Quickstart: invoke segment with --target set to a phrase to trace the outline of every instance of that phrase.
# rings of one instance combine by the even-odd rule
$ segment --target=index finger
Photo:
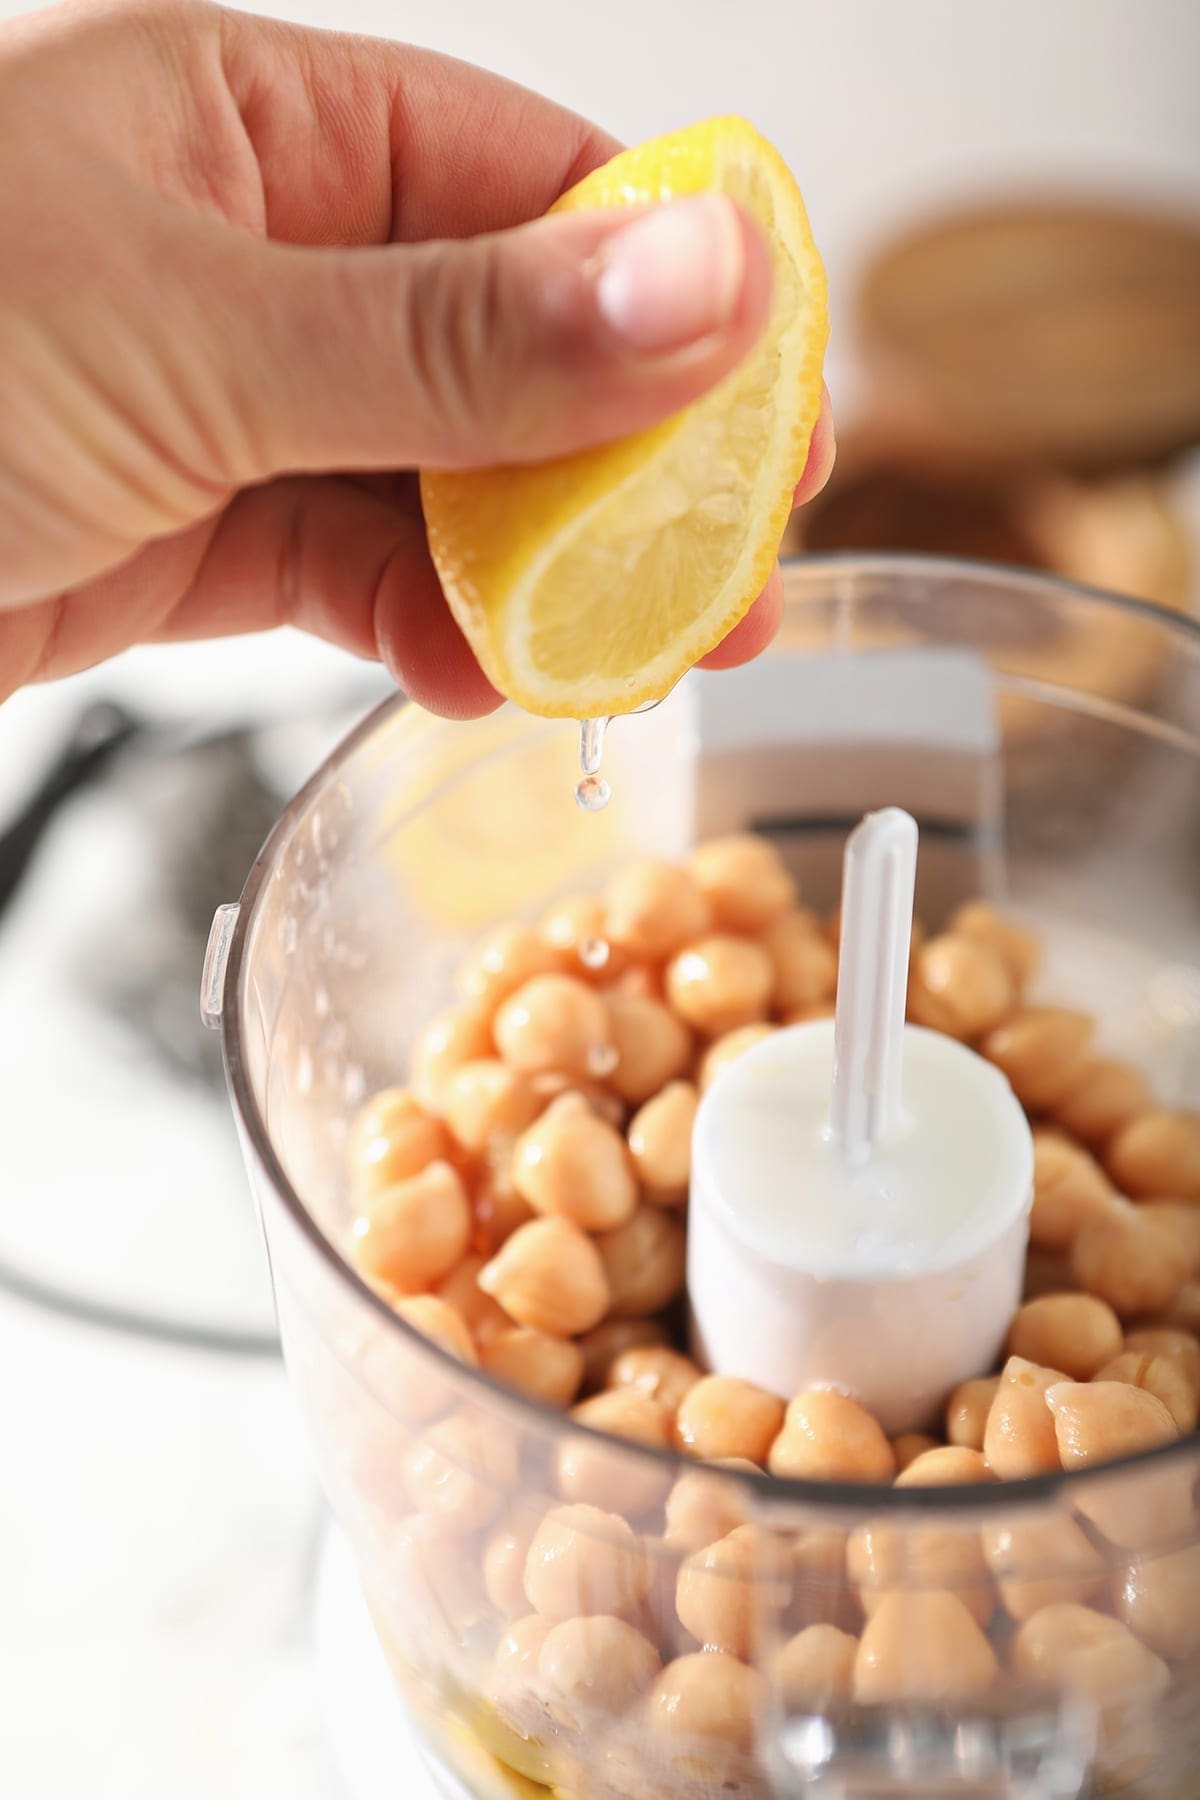
[[[559,195],[621,148],[617,141],[577,115],[497,75],[437,53],[387,41],[320,31],[244,14],[222,13],[222,68],[261,170],[268,235],[293,242],[327,244],[406,242],[435,237],[464,237],[517,225],[542,215]]]

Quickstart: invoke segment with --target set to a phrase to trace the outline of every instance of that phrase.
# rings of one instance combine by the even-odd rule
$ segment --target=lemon
[[[822,363],[828,330],[825,276],[796,183],[779,155],[745,120],[723,116],[624,151],[561,197],[552,211],[636,205],[717,190],[730,196],[756,220],[772,253],[773,289],[769,322],[747,359],[709,393],[656,426],[581,453],[537,464],[421,474],[421,491],[431,551],[452,610],[492,683],[531,714],[585,719],[624,713],[662,696],[739,621],[759,593],[772,567],[820,407]]]

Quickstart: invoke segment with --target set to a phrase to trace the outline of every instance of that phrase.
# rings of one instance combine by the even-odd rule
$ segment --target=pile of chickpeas
[[[782,1396],[700,1369],[687,1353],[683,1302],[691,1132],[700,1096],[729,1061],[779,1027],[833,1014],[838,926],[802,906],[787,868],[766,840],[738,835],[700,845],[684,865],[648,859],[626,866],[602,893],[560,902],[538,922],[495,929],[458,971],[456,1003],[421,1031],[407,1083],[376,1095],[352,1131],[353,1262],[402,1319],[450,1354],[603,1435],[562,1433],[545,1506],[523,1499],[516,1453],[457,1408],[451,1384],[426,1371],[408,1381],[403,1402],[416,1430],[396,1477],[401,1536],[425,1576],[438,1571],[439,1543],[494,1624],[484,1691],[512,1766],[578,1794],[699,1793],[742,1778],[768,1694],[810,1711],[835,1700],[954,1702],[1012,1680],[1089,1693],[1111,1728],[1108,1776],[1118,1786],[1140,1767],[1112,1721],[1166,1690],[1173,1666],[1200,1655],[1200,1558],[1192,1469],[1174,1466],[1137,1483],[1082,1483],[1067,1510],[987,1528],[870,1519],[850,1530],[771,1530],[719,1469],[902,1487],[984,1484],[1089,1467],[1192,1434],[1200,1405],[1200,1116],[1163,1110],[1137,1071],[1096,1051],[1091,1017],[1023,998],[1038,961],[1037,939],[980,902],[964,906],[937,937],[914,932],[908,1016],[972,1045],[1005,1073],[1035,1128],[1035,1186],[1025,1300],[1012,1321],[1002,1366],[955,1389],[936,1428],[891,1439],[857,1401],[829,1389]],[[608,1773],[573,1773],[563,1742],[602,1724]],[[681,1453],[698,1465],[672,1482],[669,1465],[617,1455],[609,1438]]]

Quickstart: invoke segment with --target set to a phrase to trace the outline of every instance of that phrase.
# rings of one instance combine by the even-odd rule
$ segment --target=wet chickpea
[[[493,1299],[479,1287],[477,1279],[486,1259],[473,1253],[467,1256],[438,1283],[435,1290],[437,1297],[453,1308],[463,1321],[476,1345],[482,1347],[499,1334],[512,1329],[512,1321]]]
[[[491,1295],[516,1323],[557,1336],[572,1337],[597,1325],[609,1309],[610,1289],[604,1266],[594,1242],[567,1219],[539,1218],[518,1228],[480,1272],[478,1280],[485,1293]]]
[[[605,1387],[610,1367],[625,1350],[645,1345],[669,1345],[669,1332],[659,1319],[608,1319],[577,1340],[584,1357],[584,1388],[594,1390]]]
[[[627,1622],[612,1616],[592,1616],[566,1620],[553,1626],[541,1646],[537,1670],[551,1717],[567,1731],[579,1731],[620,1717],[648,1690],[662,1666],[661,1658],[649,1640]]]
[[[677,1479],[666,1502],[664,1541],[673,1552],[689,1554],[704,1548],[748,1522],[747,1504],[740,1492],[720,1475],[705,1468],[686,1472]],[[740,1457],[717,1460],[712,1469],[757,1474],[761,1472],[756,1464]]]
[[[1154,1395],[1168,1409],[1181,1435],[1196,1429],[1200,1394],[1180,1363],[1172,1358],[1133,1350],[1126,1350],[1096,1372],[1097,1381],[1124,1381]]]
[[[773,981],[772,965],[766,951],[757,943],[731,936],[711,935],[698,940],[677,955],[668,966],[665,978],[667,998],[677,1014],[702,1035],[712,1038],[765,1019],[770,1004]]]
[[[1200,1281],[1191,1281],[1184,1284],[1170,1307],[1156,1322],[1164,1326],[1177,1327],[1194,1336],[1200,1336]]]
[[[998,1666],[990,1644],[965,1604],[951,1592],[886,1593],[865,1625],[858,1647],[854,1671],[854,1698],[863,1705],[907,1701],[951,1701],[987,1691],[998,1675]]]
[[[1125,1351],[1137,1351],[1168,1358],[1180,1366],[1191,1385],[1200,1393],[1200,1342],[1191,1332],[1171,1327],[1141,1327],[1126,1333]]]
[[[504,1617],[516,1618],[526,1613],[529,1605],[524,1590],[524,1572],[529,1550],[540,1521],[533,1509],[517,1506],[492,1528],[484,1547],[482,1570],[485,1592],[492,1606]]]
[[[526,1327],[514,1327],[495,1336],[481,1351],[480,1362],[485,1372],[549,1406],[565,1407],[571,1404],[580,1388],[583,1372],[583,1354],[572,1340]]]
[[[828,1002],[834,997],[837,981],[837,952],[822,934],[810,914],[789,911],[775,920],[762,934],[761,943],[770,960],[773,974],[772,1006],[786,1014]]]
[[[477,1367],[478,1359],[471,1334],[463,1318],[444,1300],[432,1295],[423,1294],[398,1299],[394,1306],[396,1314],[424,1337],[468,1367]]]
[[[892,1440],[892,1448],[897,1470],[900,1474],[918,1457],[938,1447],[938,1440],[927,1434],[915,1432],[901,1434]]]
[[[672,1081],[644,1104],[630,1122],[627,1139],[635,1174],[647,1200],[658,1206],[678,1206],[686,1199],[690,1180],[692,1134],[698,1103],[698,1092],[690,1082]]]
[[[1089,1049],[1094,1024],[1087,1015],[1067,1009],[1041,1006],[1020,1008],[985,1036],[981,1046],[983,1054],[1004,1072],[1025,1110],[1036,1113],[1050,1111],[1061,1096],[1072,1087]]]
[[[1174,1441],[1180,1433],[1167,1407],[1151,1393],[1123,1381],[1104,1380],[1087,1383],[1059,1382],[1046,1390],[1046,1403],[1053,1416],[1062,1465],[1067,1470],[1095,1465]]]
[[[523,1591],[536,1612],[549,1618],[628,1614],[645,1598],[650,1574],[648,1561],[636,1535],[624,1518],[588,1505],[567,1505],[548,1512],[533,1534],[526,1560]]]
[[[669,1473],[651,1464],[646,1465],[582,1434],[572,1434],[564,1440],[557,1454],[557,1486],[564,1500],[583,1503],[636,1516],[662,1503],[670,1483]],[[637,1388],[614,1388],[585,1400],[571,1410],[570,1419],[596,1433],[603,1433],[646,1447],[665,1451],[671,1447],[672,1414],[666,1406]]]
[[[637,1206],[638,1190],[628,1149],[622,1134],[596,1114],[581,1095],[569,1092],[556,1099],[518,1140],[513,1152],[512,1179],[518,1192],[538,1214],[566,1219],[584,1231],[611,1230],[628,1221]]]
[[[1008,1357],[986,1420],[982,1451],[989,1466],[1002,1481],[1058,1471],[1061,1466],[1054,1418],[1046,1403],[1047,1389],[1064,1379],[1060,1371],[1038,1366],[1019,1356]]]
[[[1071,1249],[1071,1267],[1078,1284],[1093,1295],[1101,1296],[1123,1320],[1165,1311],[1174,1301],[1188,1276],[1188,1257],[1174,1236],[1130,1204],[1113,1205],[1104,1216],[1079,1229]]]
[[[949,928],[952,935],[968,937],[984,943],[997,952],[1005,963],[1012,981],[1018,989],[1024,987],[1036,971],[1040,957],[1040,944],[1037,934],[1006,919],[984,901],[970,901],[961,906],[951,918]]]
[[[1022,1301],[1028,1301],[1050,1294],[1059,1294],[1077,1291],[1079,1285],[1073,1274],[1069,1253],[1032,1246],[1027,1250],[1022,1288]]]
[[[600,895],[577,895],[559,902],[544,915],[538,927],[539,936],[555,955],[557,966],[563,971],[584,980],[607,982],[622,974],[628,958],[607,939],[604,901]]]
[[[425,1111],[409,1088],[397,1087],[378,1093],[356,1119],[350,1145],[352,1186],[356,1204],[362,1209],[381,1191],[417,1174],[433,1162],[446,1160],[452,1147],[445,1125]]]
[[[818,1711],[830,1703],[849,1699],[852,1692],[858,1641],[854,1636],[830,1624],[818,1623],[807,1627],[791,1638],[776,1654],[772,1662],[772,1677],[784,1707],[791,1711]]]
[[[465,1063],[485,1059],[494,1054],[491,1025],[488,1014],[476,1008],[460,1007],[447,1010],[435,1016],[423,1029],[416,1040],[411,1059],[412,1088],[421,1105],[434,1114],[440,1111],[444,1085],[451,1073]]]
[[[427,1289],[451,1271],[468,1250],[473,1219],[466,1190],[457,1171],[446,1162],[439,1162],[377,1194],[354,1225],[351,1252],[358,1267],[405,1294]]]
[[[759,1525],[740,1525],[727,1536],[693,1554],[680,1566],[676,1586],[676,1613],[681,1624],[704,1649],[724,1651],[745,1661],[755,1661],[765,1636],[780,1619],[791,1597],[791,1564],[786,1544]]]
[[[529,1076],[496,1059],[484,1059],[463,1064],[449,1075],[442,1089],[442,1113],[459,1146],[472,1154],[479,1155],[497,1139],[516,1137],[536,1119],[544,1104]]]
[[[787,1407],[784,1424],[770,1451],[767,1463],[772,1473],[786,1478],[890,1483],[896,1470],[891,1446],[874,1417],[857,1402],[835,1391],[814,1389],[796,1396]]]
[[[407,1425],[424,1423],[451,1409],[457,1397],[454,1380],[441,1375],[393,1331],[371,1331],[359,1354],[364,1384],[394,1418]],[[435,1296],[396,1296],[391,1302],[397,1317],[467,1368],[477,1366],[477,1355],[471,1335],[460,1315]]]
[[[1034,1132],[1034,1200],[1030,1223],[1031,1243],[1044,1249],[1067,1250],[1082,1226],[1108,1214],[1116,1195],[1101,1167],[1088,1153],[1055,1132],[1039,1131]]]
[[[689,1069],[695,1049],[691,1032],[664,1003],[654,998],[611,992],[607,997],[611,1031],[617,1059],[608,1080],[619,1096],[631,1105],[640,1105]]]
[[[404,1595],[406,1619],[420,1632],[436,1619],[441,1628],[457,1629],[479,1615],[481,1600],[479,1570],[473,1553],[473,1539],[436,1516],[417,1514],[381,1521],[377,1550],[386,1582],[393,1592]]]
[[[496,1045],[506,1064],[531,1074],[558,1073],[581,1079],[606,1072],[614,1055],[607,1005],[601,996],[585,983],[567,975],[545,973],[526,982],[501,1003],[496,1013],[493,1028]]]
[[[663,1670],[650,1691],[646,1717],[651,1730],[670,1739],[707,1739],[747,1753],[752,1748],[758,1719],[765,1711],[769,1697],[768,1683],[760,1673],[725,1652],[699,1652],[675,1659]]]
[[[981,938],[952,934],[932,938],[921,947],[914,960],[909,1007],[913,1019],[970,1042],[997,1026],[1012,1010],[1017,1000],[1017,989],[1002,952]],[[933,1003],[925,1017],[927,1000]]]
[[[616,1358],[608,1370],[606,1385],[609,1389],[630,1388],[646,1393],[663,1405],[674,1415],[687,1394],[702,1379],[702,1372],[691,1359],[670,1348],[661,1346],[641,1346],[629,1349]]]
[[[723,1376],[706,1376],[692,1387],[680,1403],[675,1422],[675,1436],[680,1447],[689,1455],[707,1462],[735,1458],[757,1465],[764,1464],[785,1423],[785,1402],[746,1380]]]
[[[1200,1546],[1193,1544],[1179,1551],[1137,1558],[1126,1567],[1116,1584],[1115,1609],[1119,1617],[1153,1653],[1172,1662],[1192,1657],[1200,1650]]]
[[[1108,1578],[1105,1559],[1072,1516],[1059,1516],[999,1521],[983,1525],[982,1534],[983,1551],[1008,1614],[1019,1622],[1030,1618],[1047,1606],[1064,1603],[1085,1604],[1102,1596]]]
[[[901,1487],[963,1485],[972,1485],[994,1481],[996,1477],[979,1450],[953,1445],[936,1445],[912,1459],[896,1476],[895,1485]]]
[[[957,1598],[980,1625],[986,1625],[995,1610],[996,1600],[990,1572],[984,1559],[978,1526],[951,1523],[943,1526],[913,1524],[898,1528],[882,1518],[864,1523],[851,1532],[846,1546],[846,1568],[867,1618],[873,1617],[889,1594],[948,1590]]]
[[[1143,1077],[1127,1065],[1111,1059],[1089,1057],[1081,1064],[1073,1081],[1056,1102],[1054,1112],[1056,1122],[1082,1144],[1100,1151],[1121,1130],[1135,1119],[1155,1109],[1152,1091]]]
[[[473,1178],[474,1247],[483,1253],[484,1261],[494,1255],[520,1227],[537,1217],[513,1183],[511,1146],[502,1143],[498,1161],[488,1157]]]
[[[515,922],[501,925],[492,930],[460,967],[456,977],[456,988],[466,1004],[493,1011],[500,1002],[531,978],[560,969],[560,959],[540,934],[530,926]]]
[[[434,1422],[407,1452],[404,1461],[404,1478],[413,1507],[463,1531],[477,1530],[488,1524],[506,1503],[518,1479],[518,1458],[513,1439],[482,1418],[460,1413]]]
[[[543,1710],[540,1688],[539,1660],[542,1647],[553,1627],[553,1621],[535,1614],[516,1620],[497,1645],[483,1683],[483,1696],[507,1722],[523,1734],[536,1731],[542,1720]]]
[[[748,832],[710,840],[699,845],[689,857],[689,870],[709,905],[713,923],[718,930],[749,934],[758,932],[795,903],[796,887],[777,849],[764,838]]]
[[[792,1548],[794,1590],[787,1621],[793,1630],[816,1623],[831,1623],[846,1627],[858,1624],[861,1610],[847,1572],[848,1533],[837,1529],[809,1529],[794,1537]]]
[[[1165,1197],[1193,1201],[1200,1200],[1200,1113],[1147,1112],[1124,1126],[1108,1144],[1105,1155],[1108,1172],[1120,1191],[1133,1197]]]
[[[654,960],[666,959],[690,942],[702,936],[711,926],[710,906],[689,871],[666,861],[649,859],[632,864],[615,877],[606,891],[605,937],[634,956]]]
[[[774,1024],[764,1022],[746,1026],[727,1033],[716,1039],[704,1054],[699,1067],[698,1084],[701,1093],[705,1092],[722,1070],[755,1045],[771,1035],[778,1029]]]
[[[1067,1602],[1048,1606],[1026,1619],[1015,1637],[1011,1652],[1011,1666],[1018,1677],[1038,1685],[1083,1692],[1097,1699],[1117,1698],[1125,1701],[1163,1691],[1170,1678],[1165,1665],[1120,1621],[1084,1606]]]
[[[1075,1380],[1088,1380],[1097,1370],[1119,1353],[1124,1339],[1117,1313],[1104,1301],[1089,1293],[1048,1294],[1023,1304],[1011,1321],[1005,1353],[1058,1369]]]
[[[1170,1236],[1187,1260],[1187,1280],[1193,1280],[1200,1276],[1200,1206],[1173,1200],[1141,1201],[1138,1206],[1138,1214],[1143,1220],[1164,1231]]]
[[[610,1292],[611,1311],[615,1317],[636,1317],[660,1312],[680,1293],[684,1285],[686,1264],[686,1233],[683,1225],[674,1215],[654,1206],[641,1205],[624,1225],[596,1236],[595,1245],[601,1259]]]
[[[1000,1384],[998,1375],[969,1379],[959,1384],[948,1397],[945,1410],[945,1430],[949,1445],[982,1451],[988,1414]]]

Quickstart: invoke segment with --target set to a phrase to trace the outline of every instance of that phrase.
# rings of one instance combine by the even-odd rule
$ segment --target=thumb
[[[726,197],[707,194],[645,209],[555,215],[513,230],[465,240],[352,250],[244,243],[233,276],[222,275],[226,303],[216,383],[256,466],[237,470],[242,479],[260,479],[286,470],[480,465],[561,455],[648,426],[702,394],[741,360],[764,326],[771,294],[768,252],[754,224]]]

